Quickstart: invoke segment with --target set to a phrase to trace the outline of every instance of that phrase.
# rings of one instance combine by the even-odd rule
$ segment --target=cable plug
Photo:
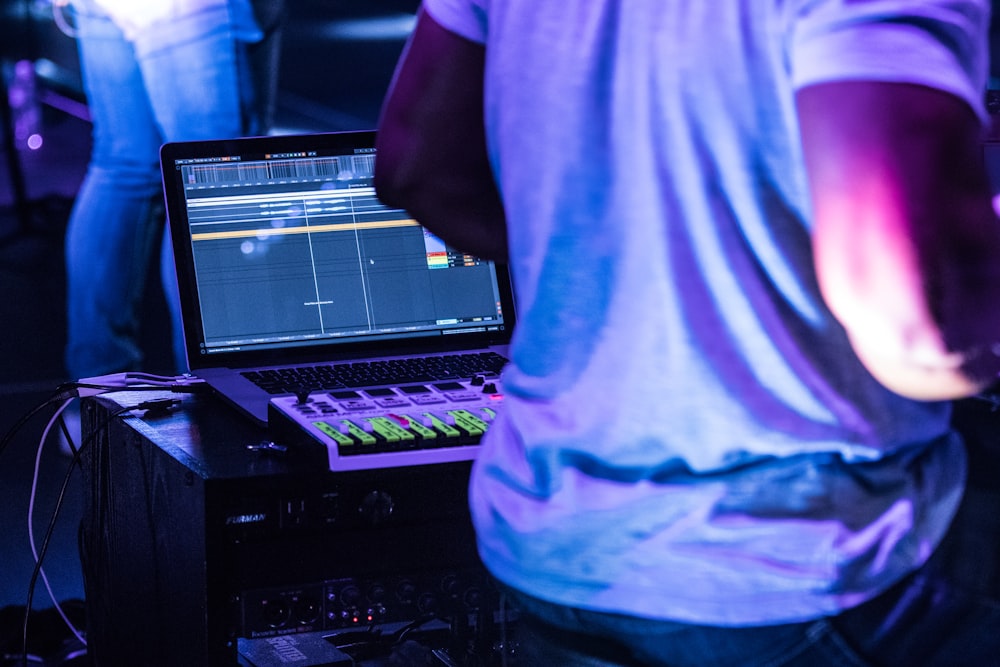
[[[84,378],[79,380],[75,383],[77,396],[81,398],[99,395],[115,389],[122,389],[128,387],[128,382],[127,373],[122,372],[99,376]]]
[[[140,402],[133,410],[144,410],[146,417],[153,417],[166,415],[172,409],[181,404],[181,399],[173,398],[161,398]]]

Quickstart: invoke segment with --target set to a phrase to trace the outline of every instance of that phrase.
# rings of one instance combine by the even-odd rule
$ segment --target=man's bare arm
[[[387,204],[406,209],[422,224],[451,245],[484,258],[505,259],[507,251],[505,216],[487,156],[483,115],[483,76],[485,48],[444,29],[423,11],[399,64],[383,108],[378,130],[375,184],[378,196]]]
[[[849,335],[859,358],[879,381],[897,393],[921,400],[946,400],[973,395],[994,381],[1000,368],[1000,359],[992,350],[1000,340],[1000,225],[991,206],[989,188],[981,158],[980,123],[964,101],[943,92],[915,85],[868,82],[845,82],[816,85],[800,91],[797,101],[815,218],[813,240],[817,273],[824,298]]]

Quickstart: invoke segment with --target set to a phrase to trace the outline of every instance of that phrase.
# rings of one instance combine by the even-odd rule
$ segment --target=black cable
[[[428,623],[437,620],[447,624],[451,626],[451,619],[434,614],[430,614],[418,618],[412,621],[395,632],[394,634],[389,636],[392,644],[401,644],[405,639],[407,635],[418,630]]]
[[[79,464],[81,453],[114,418],[133,408],[122,408],[108,416],[102,424],[82,442],[74,454],[65,474],[61,488],[56,500],[56,504],[46,530],[32,573],[29,583],[26,606],[22,626],[22,645],[23,655],[22,664],[27,665],[28,647],[28,628],[34,593],[41,570],[43,561],[48,549],[57,519],[62,507],[69,482],[73,471]]]
[[[79,452],[79,447],[73,438],[73,434],[70,433],[69,428],[66,423],[65,416],[64,414],[60,414],[58,421],[58,427],[65,441],[68,445],[71,455],[75,458]]]
[[[42,564],[51,540],[58,517],[64,502],[69,483],[74,469],[79,466],[82,452],[91,445],[100,433],[109,427],[110,423],[120,415],[135,410],[148,410],[159,409],[179,403],[179,399],[169,399],[165,398],[142,402],[134,406],[121,407],[108,415],[88,437],[81,442],[79,447],[75,452],[64,477],[52,516],[48,524],[30,579],[24,616],[22,626],[22,666],[27,667],[29,658],[28,649],[28,633],[29,621],[35,588],[42,569]]]
[[[58,386],[53,395],[21,417],[4,435],[0,440],[0,456],[1,456],[18,431],[32,418],[40,412],[51,405],[56,404],[77,396],[76,389],[72,382]]]
[[[100,385],[91,383],[69,382],[58,386],[52,396],[41,403],[22,416],[0,439],[0,457],[15,436],[25,425],[30,419],[49,406],[76,397],[80,397],[80,389],[88,389],[87,397],[95,396],[103,393],[133,391],[165,392],[180,393],[194,393],[202,389],[201,384],[153,385]]]

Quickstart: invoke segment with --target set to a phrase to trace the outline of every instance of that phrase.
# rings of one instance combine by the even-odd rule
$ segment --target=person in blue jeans
[[[961,437],[952,420],[956,399],[971,399],[995,383],[1000,369],[1000,229],[982,159],[990,4],[985,0],[560,0],[425,0],[379,120],[375,185],[382,201],[402,208],[455,248],[510,262],[519,318],[502,380],[505,398],[472,467],[469,501],[481,559],[518,610],[516,652],[521,665],[807,666],[1000,665],[997,454]]]
[[[65,14],[77,40],[83,84],[93,126],[92,155],[69,220],[65,241],[69,332],[64,360],[69,377],[76,379],[141,368],[144,360],[139,342],[141,303],[150,266],[159,251],[163,286],[172,322],[175,372],[186,371],[169,238],[165,237],[158,149],[164,142],[265,134],[269,127],[283,2],[258,2],[257,13],[249,0],[194,0],[187,2],[132,3],[119,0],[73,0]]]

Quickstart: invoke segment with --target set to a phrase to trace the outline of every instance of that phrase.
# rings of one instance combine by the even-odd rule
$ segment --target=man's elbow
[[[852,337],[852,345],[861,362],[878,382],[894,393],[917,401],[944,401],[965,398],[976,394],[992,384],[991,378],[984,377],[976,380],[963,355],[952,353],[924,354],[885,349],[871,342]]]
[[[896,266],[894,271],[885,272],[891,263],[885,257],[875,269],[861,270],[857,264],[832,270],[829,264],[820,264],[820,281],[824,298],[833,315],[845,330],[856,355],[873,377],[894,393],[913,399],[926,401],[953,400],[974,395],[993,383],[1000,369],[1000,358],[977,353],[984,345],[979,341],[990,341],[994,327],[979,327],[979,319],[987,319],[980,310],[980,318],[958,318],[970,326],[961,327],[952,316],[946,324],[940,321],[942,308],[933,309],[925,294],[921,273]],[[957,329],[962,334],[960,342],[953,333]]]
[[[905,397],[922,401],[954,400],[976,394],[989,384],[980,363],[972,363],[966,351],[950,347],[936,322],[918,300],[905,298],[901,293],[895,302],[868,299],[862,294],[856,294],[849,306],[842,297],[831,299],[831,309],[846,331],[853,350],[862,364],[877,381],[891,391]]]

